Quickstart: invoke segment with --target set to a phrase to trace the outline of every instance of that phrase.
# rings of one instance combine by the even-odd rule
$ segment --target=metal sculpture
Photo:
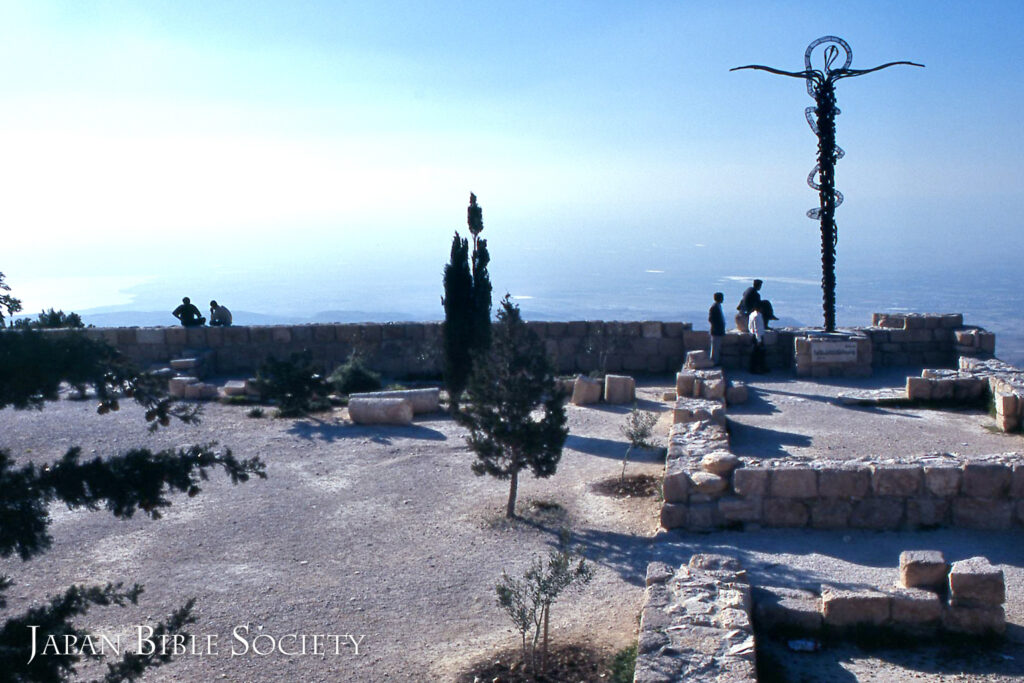
[[[812,42],[805,51],[803,71],[791,72],[760,65],[741,66],[730,70],[755,69],[781,75],[805,79],[809,95],[815,100],[816,106],[805,108],[805,117],[819,141],[817,163],[807,178],[808,185],[819,192],[819,207],[807,211],[808,217],[820,221],[821,237],[823,305],[826,332],[835,332],[835,272],[836,248],[838,235],[834,217],[836,208],[843,202],[843,195],[835,187],[835,162],[846,154],[835,142],[835,116],[841,113],[836,104],[835,85],[839,79],[862,75],[897,65],[925,66],[907,61],[890,62],[870,69],[851,69],[852,51],[848,43],[836,36],[824,36]],[[813,69],[811,59],[814,48],[827,43],[823,56],[824,60],[823,69]],[[833,68],[839,59],[840,47],[845,53],[845,59],[841,67]]]

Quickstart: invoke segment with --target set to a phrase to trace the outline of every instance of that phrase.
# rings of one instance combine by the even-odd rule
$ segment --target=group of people
[[[181,304],[172,311],[172,315],[180,321],[183,327],[197,327],[206,324],[206,318],[201,315],[201,311],[191,302],[189,297],[184,297]],[[210,316],[209,325],[214,326],[230,326],[232,322],[232,315],[228,308],[218,304],[217,300],[210,300]]]
[[[737,307],[736,324],[738,329],[751,333],[754,337],[755,345],[751,355],[750,372],[762,375],[768,371],[765,356],[764,336],[770,321],[779,319],[774,315],[773,307],[769,300],[761,298],[760,293],[763,281],[756,278],[750,287],[745,290]],[[722,341],[726,332],[724,314],[721,307],[725,297],[722,292],[716,292],[713,297],[714,302],[709,310],[710,336],[710,356],[713,364],[720,365]]]

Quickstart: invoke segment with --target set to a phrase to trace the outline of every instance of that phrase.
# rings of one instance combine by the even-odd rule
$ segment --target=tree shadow
[[[812,440],[809,436],[748,425],[729,420],[730,450],[736,455],[741,457],[764,458],[772,458],[790,454],[786,447],[810,447]]]
[[[609,459],[622,460],[629,446],[627,441],[584,436],[570,434],[565,443],[565,448],[586,454]],[[665,460],[666,449],[662,447],[631,449],[629,456],[629,462],[659,463]]]
[[[748,398],[746,402],[728,406],[728,414],[745,415],[772,415],[782,411],[766,399],[765,395],[761,391],[751,387],[748,391]]]
[[[287,432],[291,435],[307,441],[317,440],[332,444],[342,439],[363,438],[385,445],[390,445],[393,439],[417,439],[435,441],[446,441],[448,436],[439,431],[419,425],[360,425],[336,419],[327,420],[310,417],[292,423]]]

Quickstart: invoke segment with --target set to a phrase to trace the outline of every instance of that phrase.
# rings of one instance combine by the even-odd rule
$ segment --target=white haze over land
[[[800,80],[729,68],[752,63],[799,71],[806,45],[818,36],[837,34],[852,44],[854,69],[907,59],[927,68],[895,67],[838,83],[837,140],[847,153],[837,166],[837,185],[847,198],[838,211],[838,316],[840,324],[865,324],[874,310],[957,311],[997,332],[1001,354],[1024,360],[1024,332],[1016,304],[1020,296],[1022,92],[1007,51],[1018,44],[1024,6],[1017,2],[956,3],[867,1],[855,3],[475,2],[283,3],[267,1],[0,2],[0,223],[5,227],[0,269],[29,314],[51,307],[78,311],[97,324],[168,324],[170,310],[186,295],[203,306],[214,297],[234,310],[236,322],[440,318],[441,273],[455,229],[465,231],[465,207],[471,190],[482,204],[496,297],[511,291],[528,318],[681,318],[702,326],[714,290],[733,303],[751,277],[760,277],[781,318],[797,324],[821,324],[818,226],[803,214],[818,201],[804,181],[814,162],[816,140],[803,118],[811,100]]]

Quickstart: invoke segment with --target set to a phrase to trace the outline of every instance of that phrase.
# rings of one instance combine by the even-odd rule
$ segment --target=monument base
[[[802,377],[866,377],[872,375],[872,345],[870,337],[864,332],[857,330],[842,330],[830,333],[822,331],[808,330],[794,337],[794,354],[796,375]]]

